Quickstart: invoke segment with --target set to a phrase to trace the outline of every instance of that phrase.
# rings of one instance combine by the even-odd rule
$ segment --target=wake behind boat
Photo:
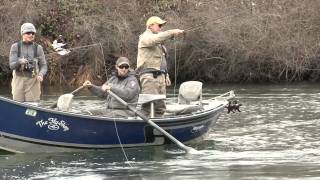
[[[132,147],[158,145],[162,145],[170,142],[170,140],[155,128],[137,116],[121,118],[114,118],[88,115],[84,113],[66,112],[53,109],[14,101],[4,97],[0,97],[0,109],[1,113],[0,122],[0,149],[16,153],[58,152],[63,152],[78,151],[92,149],[103,149],[121,147]],[[171,103],[167,105],[167,112],[164,117],[158,118],[151,118],[152,121],[181,142],[187,142],[198,138],[205,134],[209,129],[217,120],[228,104],[228,100],[234,97],[233,91],[228,92],[212,99],[203,100],[201,96],[202,92],[201,88],[195,92],[188,87],[183,91],[179,92],[179,96],[187,94],[197,94],[201,97],[194,101],[191,97],[192,102],[185,102],[189,98],[183,98],[184,102],[175,103]]]

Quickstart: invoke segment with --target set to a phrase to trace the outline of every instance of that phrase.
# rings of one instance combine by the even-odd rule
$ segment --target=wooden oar
[[[167,137],[173,142],[188,153],[195,154],[199,154],[199,151],[198,151],[191,147],[189,147],[185,145],[179,141],[170,134],[156,124],[135,108],[131,106],[126,102],[118,96],[112,92],[113,91],[108,90],[109,95],[110,95],[120,102],[122,104],[128,108],[130,110],[135,113],[135,115],[139,116],[141,118],[145,121],[150,125],[162,133]]]
[[[79,87],[70,93],[64,94],[59,97],[58,100],[61,99],[61,97],[66,97],[71,98],[70,100],[71,102],[71,100],[73,96],[73,95],[74,95],[86,86],[81,86]],[[50,108],[56,108],[58,103],[58,101],[56,103],[50,106]],[[68,95],[72,95],[72,96],[68,96]]]

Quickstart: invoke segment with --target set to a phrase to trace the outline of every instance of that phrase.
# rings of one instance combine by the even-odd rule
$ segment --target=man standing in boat
[[[34,42],[36,30],[34,25],[30,23],[24,23],[21,27],[22,40],[15,43],[11,46],[9,58],[9,66],[13,71],[12,86],[12,90],[13,100],[24,102],[36,102],[40,101],[41,89],[41,83],[47,71],[47,63],[42,46]]]
[[[166,94],[166,86],[170,86],[171,82],[169,76],[167,66],[167,62],[168,54],[166,49],[163,44],[165,40],[178,36],[182,35],[184,32],[184,30],[178,29],[174,29],[165,31],[161,31],[162,26],[166,24],[166,21],[156,16],[152,16],[147,20],[146,25],[146,31],[140,35],[139,40],[138,46],[137,65],[137,72],[140,77],[140,82],[142,89],[141,93],[146,94]],[[166,108],[164,100],[160,100],[155,103],[155,116],[162,116]],[[150,112],[150,104],[142,104],[142,108],[148,115]]]
[[[135,106],[138,100],[140,89],[138,81],[136,78],[134,73],[129,70],[130,66],[130,63],[127,57],[119,57],[116,62],[116,73],[106,82],[101,86],[95,86],[88,80],[83,83],[83,86],[85,86],[94,94],[100,97],[107,97],[107,106],[106,110],[97,110],[92,113],[98,115],[110,116],[115,117],[124,117],[132,116],[136,115],[125,106],[112,96],[108,95],[107,91],[110,90],[122,99],[128,103]]]

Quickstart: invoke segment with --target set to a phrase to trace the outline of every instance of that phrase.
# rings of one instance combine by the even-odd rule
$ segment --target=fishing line
[[[214,22],[228,17],[233,17],[242,14],[246,13],[246,10],[243,10],[237,13],[234,13],[230,15],[223,16],[213,19],[203,22],[191,27],[184,30],[184,32],[190,32],[198,29],[204,27],[202,26],[210,22]],[[174,78],[175,76],[174,85],[174,91],[173,93],[174,97],[174,101],[176,100],[175,97],[176,98],[177,74],[178,69],[177,64],[177,46],[176,37],[174,37],[174,69]],[[180,50],[179,57],[180,58],[181,56],[181,52]],[[236,9],[234,8],[230,9],[233,11]]]
[[[108,79],[107,73],[107,69],[106,71],[107,68],[106,65],[105,58],[102,45],[103,44],[99,43],[102,56],[102,58],[104,62],[103,61],[105,71],[106,79]]]
[[[126,153],[124,149],[123,145],[121,141],[121,138],[120,138],[117,126],[115,118],[115,115],[113,111],[114,110],[112,107],[111,115],[113,118],[112,117],[114,124],[114,126],[115,128],[118,141],[121,148],[121,150],[125,158],[127,163],[128,163],[130,167],[133,167],[129,161]],[[104,55],[102,45],[101,43],[95,43],[97,44],[93,44],[90,46],[96,45],[100,45],[100,48],[103,59],[104,61]],[[105,62],[104,63],[104,68],[106,76],[106,78],[108,78],[107,75],[107,68]],[[111,101],[113,101],[112,99]]]
[[[130,167],[133,167],[129,161],[123,146],[118,132],[117,125],[115,119],[116,118],[111,118],[113,119],[116,132],[117,137],[122,151],[127,163],[128,163]],[[114,116],[113,112],[112,113]]]
[[[176,39],[174,36],[174,70],[175,68],[174,73],[174,79],[175,77],[174,84],[174,94],[173,92],[174,97],[174,101],[176,101],[176,94],[177,78],[177,55],[176,50],[177,52],[177,46]]]
[[[114,110],[112,106],[111,116],[114,118],[112,118],[114,123],[114,125],[116,132],[117,138],[121,148],[121,150],[125,158],[127,163],[128,163],[131,168],[133,167],[129,161],[129,160],[125,151],[123,145],[121,141],[121,138],[120,138],[116,122],[115,118],[115,114],[113,110]],[[111,99],[111,104],[113,100],[114,99]],[[106,69],[105,70],[106,72]]]
[[[246,10],[243,10],[237,13],[233,13],[225,16],[221,16],[217,18],[202,22],[194,26],[188,28],[183,31],[185,32],[189,32],[202,28],[203,26],[204,25],[210,22],[214,22],[225,18],[232,17],[243,14],[247,13]],[[233,9],[229,9],[233,11],[236,8],[231,8]],[[207,15],[206,17],[208,17]]]

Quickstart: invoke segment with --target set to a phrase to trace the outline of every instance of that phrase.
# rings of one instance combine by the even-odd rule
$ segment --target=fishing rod
[[[100,45],[101,47],[101,43],[96,43],[92,44],[81,46],[76,47],[72,48],[65,49],[68,50],[73,51],[79,49],[87,48],[95,46],[99,46]],[[59,52],[57,51],[53,51],[55,52],[51,52],[44,55],[48,56],[46,55],[56,54]]]
[[[189,32],[202,28],[203,26],[204,25],[210,22],[214,22],[225,18],[232,17],[243,14],[247,13],[244,9],[243,11],[239,11],[241,12],[230,14],[232,15],[221,16],[217,18],[213,19],[203,22],[200,23],[194,26],[188,28],[183,31],[185,32]],[[208,17],[207,15],[206,17]]]
[[[198,29],[202,28],[203,26],[204,25],[210,22],[214,22],[228,17],[232,17],[243,14],[247,13],[246,10],[246,9],[239,12],[230,14],[229,15],[221,16],[217,18],[213,19],[203,22],[200,23],[194,26],[188,28],[184,30],[184,33],[189,32],[191,32]],[[175,65],[174,66],[175,71],[174,72],[175,79],[174,84],[174,98],[176,93],[176,92],[177,76],[177,52],[176,54],[177,49],[177,45],[175,42],[174,47],[174,53],[175,53],[174,57],[174,61]],[[234,13],[236,8],[234,7],[229,9]],[[176,41],[177,40],[173,41],[176,42]],[[207,15],[206,17],[208,17]]]

